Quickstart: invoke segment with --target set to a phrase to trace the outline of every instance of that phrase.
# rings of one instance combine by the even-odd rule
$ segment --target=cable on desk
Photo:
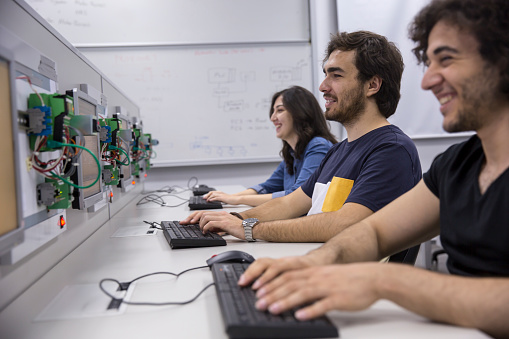
[[[142,191],[141,193],[142,195],[146,194],[159,193],[169,193],[178,194],[192,190],[193,187],[197,185],[199,181],[197,177],[193,176],[192,177],[188,179],[187,185],[187,189],[177,185],[169,186],[171,185],[166,185],[156,190],[148,191]],[[178,193],[177,189],[181,189],[180,193],[179,191]],[[194,181],[193,185],[191,182]]]
[[[141,205],[149,203],[154,203],[159,205],[163,207],[177,207],[189,202],[189,198],[185,198],[170,194],[161,195],[151,194],[150,194],[140,199],[136,204],[137,205]],[[173,196],[181,200],[185,200],[182,203],[174,205],[167,205],[165,201],[163,199],[164,196]]]
[[[140,199],[136,204],[136,205],[140,205],[145,204],[150,202],[155,203],[161,205],[165,205],[165,201],[162,198],[162,197],[155,194],[150,194]]]
[[[184,305],[192,302],[198,298],[203,292],[211,286],[215,285],[215,283],[212,283],[204,287],[196,296],[191,299],[186,301],[176,302],[134,302],[126,301],[122,299],[116,297],[111,294],[103,287],[103,283],[107,281],[115,282],[118,286],[118,290],[123,291],[127,290],[132,283],[143,278],[155,275],[162,274],[172,275],[177,278],[181,275],[187,272],[192,270],[204,268],[208,268],[208,266],[200,266],[188,269],[187,269],[179,273],[167,272],[155,272],[143,275],[136,278],[128,282],[121,282],[117,280],[112,278],[108,278],[102,279],[99,283],[99,287],[103,293],[104,293],[114,301],[118,304],[123,303],[130,305],[158,306],[177,305]]]
[[[187,185],[187,189],[180,186],[176,185],[171,186],[167,185],[164,186],[159,189],[151,191],[142,191],[141,193],[142,195],[146,194],[161,193],[178,194],[186,192],[192,190],[193,186],[197,186],[199,181],[197,177],[193,176],[192,177],[188,179]],[[177,189],[181,189],[180,193],[179,191],[178,193]],[[194,181],[194,184],[191,184],[192,181]]]
[[[169,193],[178,194],[189,191],[191,189],[187,188],[187,189],[177,185],[173,185],[173,186],[166,185],[156,190],[150,191],[145,191],[141,192],[142,196],[143,194],[160,193]],[[180,190],[180,191],[177,190],[181,189]]]
[[[162,207],[176,207],[186,204],[188,204],[189,201],[187,200],[179,204],[173,205],[168,205],[166,204],[160,206]]]
[[[144,220],[143,221],[143,222],[150,225],[152,227],[150,228],[155,228],[159,230],[162,230],[162,228],[160,224],[160,223],[155,222],[151,222]]]
[[[187,185],[189,189],[193,189],[191,188],[199,183],[197,182],[199,182],[197,177],[193,176],[188,180],[188,181]],[[190,184],[193,179],[195,180],[195,183],[192,185]]]

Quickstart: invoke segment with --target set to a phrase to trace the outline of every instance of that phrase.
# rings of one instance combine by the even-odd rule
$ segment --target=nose
[[[429,66],[426,70],[423,76],[421,83],[421,88],[425,90],[432,90],[432,89],[443,81],[443,78],[441,74],[437,71],[435,67],[431,66]]]
[[[324,93],[328,91],[329,87],[327,80],[327,78],[325,78],[322,82],[319,87],[319,90]]]
[[[274,113],[272,113],[271,117],[270,115],[270,119],[273,123],[276,119],[276,116],[275,118],[276,114]]]

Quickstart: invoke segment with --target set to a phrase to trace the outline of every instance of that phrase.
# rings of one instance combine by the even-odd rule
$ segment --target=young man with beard
[[[203,231],[225,231],[234,236],[249,241],[256,239],[281,242],[324,242],[351,225],[367,217],[416,185],[421,177],[421,168],[415,145],[399,128],[390,124],[386,119],[395,112],[400,96],[400,83],[404,65],[399,50],[384,37],[370,32],[361,31],[350,33],[342,33],[332,36],[324,63],[325,78],[319,88],[326,100],[326,119],[342,123],[347,133],[347,139],[332,147],[318,168],[305,184],[287,196],[272,200],[235,216],[226,212],[198,211],[182,220],[182,224],[199,223]]]
[[[473,130],[477,133],[467,141],[452,146],[436,158],[417,186],[376,213],[334,237],[322,247],[303,256],[278,259],[261,259],[252,264],[238,283],[244,286],[255,280],[253,288],[258,290],[257,308],[275,313],[314,302],[296,312],[297,319],[311,319],[332,309],[355,310],[367,308],[378,299],[387,299],[421,315],[437,321],[480,329],[497,338],[509,338],[509,176],[509,4],[508,0],[434,0],[415,17],[410,33],[417,46],[414,51],[419,60],[425,63],[427,68],[422,80],[423,89],[432,91],[440,103],[444,129],[449,132]],[[355,262],[377,261],[381,258],[439,235],[448,257],[447,265],[451,275],[432,272],[405,265]]]

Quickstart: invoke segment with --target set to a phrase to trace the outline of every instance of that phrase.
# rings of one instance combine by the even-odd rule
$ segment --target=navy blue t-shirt
[[[314,202],[309,214],[339,210],[347,202],[357,203],[365,206],[375,212],[416,185],[422,177],[422,172],[417,150],[412,140],[397,127],[393,125],[387,125],[374,130],[351,142],[346,139],[332,147],[322,162],[320,166],[301,188]]]

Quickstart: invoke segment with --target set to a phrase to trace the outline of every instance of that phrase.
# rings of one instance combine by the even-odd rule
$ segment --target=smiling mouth
[[[452,95],[448,95],[443,97],[442,96],[439,100],[439,102],[442,106],[443,105],[451,101],[453,97]]]
[[[325,107],[327,108],[331,106],[332,104],[336,102],[337,101],[331,98],[324,98],[325,100]]]

